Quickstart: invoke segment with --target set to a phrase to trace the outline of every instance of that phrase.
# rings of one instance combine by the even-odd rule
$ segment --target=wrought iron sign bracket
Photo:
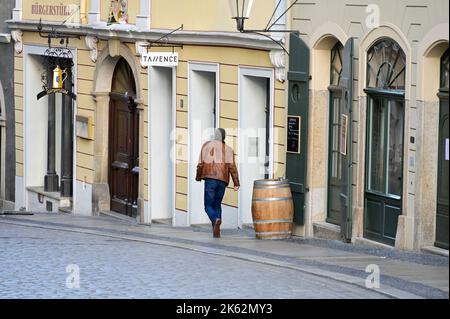
[[[180,26],[180,27],[176,29],[171,31],[154,41],[151,41],[146,44],[142,45],[142,47],[146,48],[147,52],[147,54],[152,47],[157,47],[162,48],[160,47],[168,48],[172,48],[172,53],[174,53],[174,48],[183,48],[183,44],[178,44],[170,43],[169,38],[169,36],[181,30],[183,30],[183,25]]]
[[[43,31],[42,20],[43,19],[40,19],[38,24],[37,29],[41,38],[46,38],[48,42],[48,47],[51,48],[52,43],[52,39],[59,39],[59,44],[68,47],[69,43],[69,39],[81,39],[80,35],[65,34],[61,32],[57,31],[55,27],[52,27],[50,31],[46,32]],[[65,21],[60,25],[64,25]]]
[[[69,34],[58,31],[56,27],[52,27],[50,31],[46,32],[43,31],[42,19],[40,19],[37,28],[40,37],[48,39],[47,40],[48,47],[44,54],[44,56],[46,63],[46,71],[42,74],[41,79],[43,83],[43,91],[37,94],[37,98],[38,100],[47,95],[59,93],[69,96],[74,100],[76,100],[76,94],[71,91],[69,91],[63,87],[64,79],[61,78],[63,73],[61,72],[69,73],[72,77],[72,72],[63,71],[60,67],[61,65],[65,68],[71,70],[73,66],[73,58],[72,53],[68,47],[69,43],[69,39],[80,39],[82,38],[78,35]],[[78,7],[71,15],[60,24],[60,26],[64,25],[73,15],[78,12],[80,8]],[[52,47],[52,39],[59,39],[59,45],[61,46]],[[53,72],[53,84],[50,86],[47,76]]]

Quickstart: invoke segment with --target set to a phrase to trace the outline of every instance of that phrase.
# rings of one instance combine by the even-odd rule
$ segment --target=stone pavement
[[[49,214],[41,213],[30,216],[0,216],[0,237],[8,237],[3,234],[9,227],[26,226],[31,229],[44,229],[76,234],[86,234],[131,241],[142,244],[149,243],[160,247],[164,245],[164,250],[170,251],[174,249],[183,250],[183,259],[201,254],[233,261],[236,265],[242,262],[251,262],[257,272],[259,267],[267,267],[288,273],[295,272],[301,275],[293,275],[289,278],[310,276],[304,281],[309,282],[316,280],[318,285],[335,283],[349,284],[366,292],[367,299],[371,293],[377,293],[377,297],[414,298],[430,298],[449,299],[449,272],[448,257],[438,256],[427,253],[407,252],[390,249],[376,248],[358,245],[358,246],[328,240],[295,238],[281,241],[263,241],[255,239],[253,229],[237,230],[223,230],[221,239],[212,238],[210,227],[175,228],[161,224],[146,226],[105,216],[95,217],[86,217],[63,214]],[[279,298],[339,298],[339,295],[333,294],[333,286],[319,297],[313,294],[297,294],[291,291],[288,281],[276,289],[285,288],[286,294],[281,293]],[[371,273],[365,271],[372,271],[378,268],[380,272],[380,288],[367,289],[366,280]],[[343,293],[340,298],[355,298],[355,294]],[[259,298],[260,294],[252,296],[250,291],[246,298]],[[191,299],[201,295],[200,290],[198,294],[189,295]],[[173,290],[171,295],[182,297]],[[202,270],[202,274],[208,271]]]

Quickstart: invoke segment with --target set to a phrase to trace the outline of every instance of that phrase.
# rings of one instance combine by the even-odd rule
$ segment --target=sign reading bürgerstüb
[[[76,19],[80,17],[81,11],[80,4],[80,0],[44,0],[40,1],[32,0],[23,0],[23,20],[37,20],[41,19],[45,21],[63,21],[74,22],[78,23],[81,22]]]

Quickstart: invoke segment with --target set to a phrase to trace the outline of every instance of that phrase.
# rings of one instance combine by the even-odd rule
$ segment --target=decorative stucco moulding
[[[98,38],[91,36],[87,36],[86,35],[85,40],[86,45],[90,51],[90,57],[91,61],[95,63],[97,61],[98,53],[97,45],[98,43]]]
[[[15,42],[14,47],[16,54],[18,54],[22,53],[23,49],[23,45],[22,38],[23,32],[20,30],[12,30],[11,33],[11,35],[14,41]]]

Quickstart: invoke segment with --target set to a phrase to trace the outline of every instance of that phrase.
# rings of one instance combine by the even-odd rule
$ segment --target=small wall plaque
[[[88,139],[92,140],[93,138],[93,133],[92,118],[90,117],[81,116],[77,115],[76,118],[76,131],[77,137],[83,138],[84,139]]]

